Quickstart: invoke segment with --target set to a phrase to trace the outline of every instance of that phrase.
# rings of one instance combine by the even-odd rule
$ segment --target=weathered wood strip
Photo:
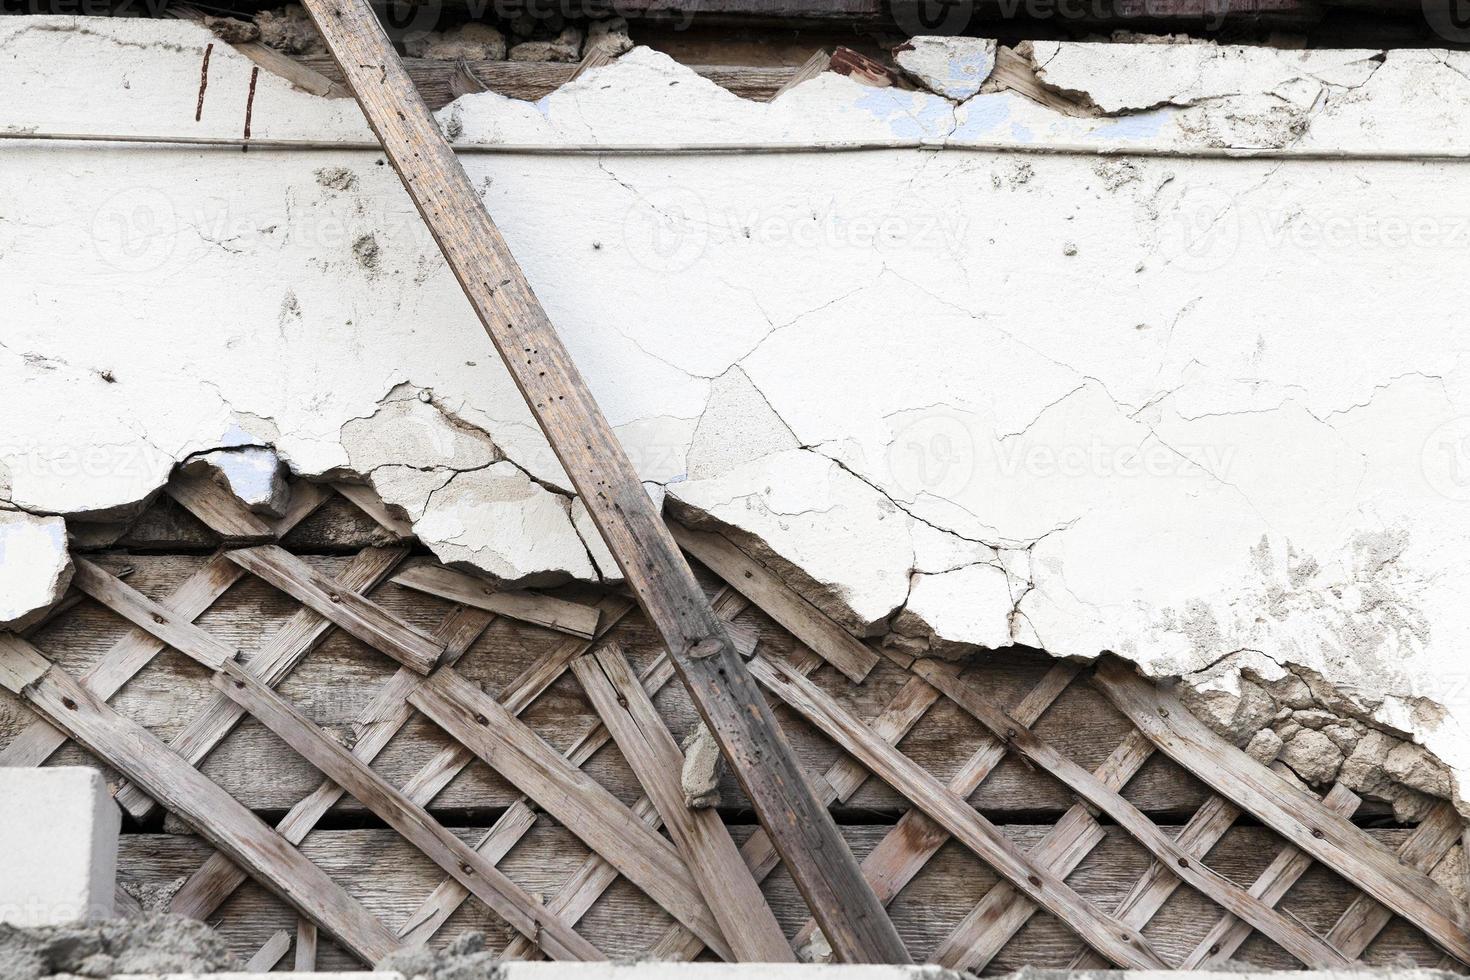
[[[262,546],[226,552],[229,558],[282,591],[292,596],[351,635],[419,673],[427,673],[433,669],[444,652],[443,648],[425,633],[395,617],[359,593],[340,586],[295,556],[277,546]]]
[[[164,488],[166,493],[221,537],[225,543],[232,545],[264,543],[276,537],[275,530],[267,520],[253,513],[227,489],[206,476],[177,473]]]
[[[136,626],[209,668],[216,669],[237,657],[240,651],[224,643],[193,624],[188,617],[179,616],[85,558],[77,557],[74,561],[75,570],[73,581],[77,587]]]
[[[59,668],[48,665],[40,677],[17,691],[57,727],[142,787],[265,885],[368,963],[374,963],[399,946],[392,933],[336,884],[250,812],[142,728],[116,712]],[[19,658],[31,669],[46,662],[33,647]],[[0,648],[0,662],[15,663],[15,647]]]
[[[248,670],[271,686],[278,684],[321,642],[333,623],[308,607],[296,611],[285,624],[249,662]],[[215,697],[186,727],[167,743],[174,752],[196,766],[225,739],[244,716],[244,712],[226,697]],[[407,554],[404,548],[366,548],[355,557],[334,584],[336,588],[360,592],[380,583]],[[155,809],[154,802],[134,784],[124,781],[114,794],[117,803],[138,820],[147,819]]]
[[[295,939],[295,948],[292,968],[298,973],[310,973],[316,970],[318,942],[318,931],[316,926],[307,919],[298,919],[298,926]]]
[[[800,889],[835,946],[848,961],[906,963],[908,954],[831,817],[802,778],[799,762],[619,442],[490,216],[482,199],[419,94],[367,0],[306,0],[306,7],[404,185],[631,588],[663,640],[674,666]]]
[[[693,879],[672,845],[635,817],[627,807],[565,759],[501,705],[447,667],[441,668],[409,697],[412,704],[560,821],[677,919],[688,926],[725,959],[732,955]]]
[[[391,579],[397,584],[445,599],[588,639],[596,634],[598,622],[596,610],[587,605],[530,592],[497,590],[493,584],[464,573],[435,564],[419,564],[401,571]]]
[[[349,501],[380,527],[401,540],[412,540],[415,536],[411,523],[393,514],[384,503],[379,495],[370,488],[361,485],[338,482],[331,485],[333,490]]]
[[[952,836],[1115,963],[1134,969],[1167,969],[1167,964],[1140,933],[1102,912],[1047,869],[1030,860],[988,820],[967,805],[965,800],[878,737],[817,687],[779,664],[759,657],[752,662],[752,672],[763,685],[946,828]]]
[[[636,774],[689,869],[738,962],[796,962],[792,951],[718,814],[712,809],[693,810],[686,806],[679,779],[684,756],[616,644],[607,643],[572,662],[572,670],[627,761]]]
[[[1470,962],[1470,916],[1429,876],[1403,863],[1342,816],[1325,809],[1318,800],[1218,738],[1169,693],[1155,688],[1122,662],[1109,660],[1098,667],[1093,683],[1160,748],[1222,796],[1233,801],[1320,862],[1362,887],[1365,892],[1416,924],[1445,951],[1465,962]]]
[[[736,589],[808,647],[825,659],[855,683],[862,683],[878,660],[878,655],[785,584],[766,567],[743,553],[724,537],[713,533],[693,531],[672,523],[670,528],[678,544],[731,586]]]
[[[1353,962],[1297,920],[1280,912],[1204,864],[1156,826],[1147,816],[1091,773],[1072,761],[994,704],[961,677],[955,666],[930,659],[915,662],[914,669],[1007,743],[1008,747],[1046,770],[1078,793],[1081,797],[1117,821],[1176,876],[1242,918],[1310,966],[1322,968],[1347,966]]]
[[[1181,969],[1199,969],[1228,960],[1250,936],[1252,931],[1249,924],[1227,913],[1211,929],[1181,964]],[[1273,905],[1278,904],[1313,864],[1311,857],[1288,844],[1251,886],[1250,893]],[[1350,819],[1362,800],[1342,783],[1335,783],[1323,799],[1324,806]]]
[[[104,700],[109,699],[167,646],[145,630],[135,628],[116,642],[82,677],[82,684]],[[246,573],[217,552],[199,569],[188,577],[162,604],[176,616],[194,621],[208,609]],[[39,718],[12,740],[0,754],[0,766],[39,766],[66,742],[66,737]],[[313,484],[299,484],[293,490],[286,514],[271,526],[273,535],[284,535],[317,510],[327,499],[327,494]]]
[[[1007,882],[1003,881],[996,884],[955,928],[935,952],[933,961],[951,969],[979,972],[991,962],[1037,910],[1037,906]],[[1066,879],[1106,835],[1087,807],[1079,804],[1067,810],[1047,836],[1027,853],[1029,857],[1044,864],[1060,878]],[[1112,788],[1121,789],[1153,753],[1152,744],[1136,733],[1116,748],[1098,769],[1097,776]],[[1121,909],[1113,913],[1132,928],[1142,929],[1143,923],[1128,920]]]
[[[370,763],[387,745],[414,713],[407,701],[408,691],[419,682],[422,676],[406,668],[400,668],[381,689],[378,695],[363,711],[355,731],[358,737],[352,751],[363,762]],[[245,873],[221,854],[215,853],[188,878],[172,899],[170,909],[174,913],[202,920],[212,914],[246,879]],[[319,821],[344,794],[344,790],[329,779],[296,804],[277,825],[276,832],[293,844],[299,844]],[[446,644],[445,662],[453,663],[463,655],[495,617],[482,611],[456,607],[435,630],[435,637]],[[239,709],[232,700],[229,706]]]
[[[1436,807],[1396,852],[1399,859],[1425,874],[1430,873],[1460,838],[1464,822],[1452,804],[1445,802]],[[1389,924],[1394,916],[1393,911],[1366,894],[1357,897],[1342,914],[1328,934],[1327,939],[1350,956],[1361,956],[1373,941]]]
[[[862,861],[863,872],[881,901],[887,906],[951,837],[941,826],[916,808],[905,812],[894,827]],[[1065,662],[1054,665],[1015,707],[1016,716],[1027,724],[1035,724],[1070,685],[1081,668]],[[967,799],[1006,756],[1005,745],[992,738],[987,739],[964,763],[947,784],[955,794]],[[815,935],[815,920],[809,920],[798,932],[793,942],[798,949],[805,947]]]
[[[527,892],[435,820],[427,812],[378,776],[371,768],[238,665],[230,664],[212,679],[215,686],[248,711],[326,775],[415,845],[424,855],[444,869],[517,930],[532,937],[555,959],[583,961],[605,959],[599,950],[559,918],[551,914]]]
[[[283,930],[275,932],[246,963],[245,970],[249,973],[266,973],[272,971],[285,955],[291,945],[291,935]]]

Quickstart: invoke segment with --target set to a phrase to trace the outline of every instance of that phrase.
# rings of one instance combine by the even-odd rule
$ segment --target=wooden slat
[[[74,561],[75,570],[73,581],[77,587],[110,609],[163,642],[211,669],[217,669],[226,662],[234,660],[239,652],[193,624],[188,617],[178,616],[161,604],[149,598],[87,559],[78,557]]]
[[[881,901],[887,906],[951,837],[943,828],[917,808],[904,813],[895,826],[862,861],[863,872]],[[1079,667],[1063,662],[1052,667],[1015,707],[1016,716],[1029,724],[1037,722],[1076,677]],[[988,737],[963,764],[947,784],[954,793],[967,799],[1005,757],[1006,751],[1002,743]],[[793,942],[798,949],[805,947],[815,935],[815,920],[810,920],[799,930]]]
[[[401,570],[392,580],[397,584],[452,601],[589,639],[597,632],[597,613],[591,606],[530,592],[497,590],[494,584],[439,565],[423,564]]]
[[[334,490],[354,505],[378,525],[401,540],[409,540],[415,537],[411,523],[394,515],[386,506],[379,495],[370,488],[361,485],[340,483],[331,484]]]
[[[52,666],[41,677],[18,692],[57,727],[138,784],[266,886],[368,963],[374,963],[399,946],[393,935],[349,895],[250,812],[142,728],[114,711],[59,668]],[[10,661],[10,650],[0,650],[0,661]],[[41,657],[33,648],[26,660],[32,662]]]
[[[318,931],[316,926],[307,919],[303,918],[298,920],[293,961],[293,969],[300,973],[314,972],[316,968],[318,941]]]
[[[410,696],[411,703],[581,838],[676,919],[688,926],[721,956],[729,960],[732,954],[689,872],[670,843],[653,832],[605,789],[574,767],[506,709],[448,667],[441,668]]]
[[[292,596],[351,635],[419,673],[427,673],[434,668],[444,651],[442,646],[420,630],[390,614],[361,594],[341,587],[292,554],[276,545],[227,551],[229,558],[283,592]]]
[[[1006,881],[995,884],[934,952],[934,961],[947,968],[978,973],[988,965],[1031,917],[1038,907]],[[1047,836],[1027,853],[1030,858],[1045,865],[1060,878],[1066,879],[1106,834],[1086,807],[1079,804],[1067,810]],[[1124,740],[1099,768],[1096,775],[1108,785],[1120,790],[1153,754],[1152,745],[1137,733]],[[1142,929],[1140,924],[1127,918],[1121,909],[1114,913],[1132,928]]]
[[[1253,933],[1249,924],[1227,913],[1210,930],[1181,965],[1181,969],[1197,969],[1221,963],[1230,958]],[[1312,859],[1295,847],[1287,845],[1250,887],[1250,893],[1272,905],[1278,904],[1313,864]],[[1342,783],[1335,783],[1323,799],[1323,805],[1347,818],[1352,818],[1362,800]]]
[[[423,809],[378,776],[372,769],[306,718],[300,712],[237,665],[229,664],[212,679],[213,683],[331,779],[416,846],[427,857],[444,869],[517,930],[533,937],[555,959],[588,961],[606,959],[598,950],[492,864],[443,827]]]
[[[761,821],[775,841],[796,884],[844,959],[863,962],[908,962],[908,954],[833,821],[802,778],[799,763],[620,444],[488,213],[481,197],[419,95],[367,0],[307,0],[306,7],[405,187],[628,583],[664,642],[675,667]]]
[[[1045,868],[1030,860],[993,825],[937,779],[879,738],[817,687],[778,663],[759,658],[752,662],[752,672],[763,685],[948,830],[951,835],[1116,964],[1134,969],[1166,969],[1167,964],[1138,932],[1102,912]]]
[[[1426,874],[1432,871],[1443,857],[1457,843],[1464,822],[1452,804],[1445,802],[1436,807],[1399,849],[1397,855],[1400,860]],[[1342,914],[1328,934],[1327,939],[1350,956],[1361,956],[1393,918],[1394,912],[1367,895],[1359,895]]]
[[[285,955],[291,944],[291,934],[283,930],[273,934],[247,962],[245,967],[246,973],[267,973],[273,970]]]
[[[134,628],[115,642],[81,678],[82,686],[107,701],[167,646],[145,630]],[[199,617],[246,573],[217,552],[201,567],[191,574],[162,604],[174,615],[192,621]],[[66,742],[66,736],[39,718],[21,732],[0,753],[0,766],[39,766]],[[327,500],[327,494],[312,484],[299,484],[294,489],[285,515],[272,524],[272,533],[280,537],[312,514]]]
[[[261,543],[274,539],[276,535],[270,523],[265,519],[253,513],[228,490],[207,476],[177,473],[165,487],[165,492],[221,537],[225,543],[232,545]]]
[[[421,675],[401,667],[380,690],[378,696],[364,708],[355,727],[357,737],[352,753],[368,764],[379,754],[414,713],[407,701],[408,691],[421,681]],[[246,879],[245,873],[221,854],[216,853],[188,878],[171,900],[171,909],[174,913],[202,920],[212,914]],[[276,826],[276,832],[293,844],[301,843],[318,822],[344,794],[344,790],[331,780],[327,781],[298,802]],[[443,620],[435,632],[435,637],[446,644],[445,662],[452,663],[459,659],[494,618],[490,613],[458,607]]]
[[[771,571],[742,552],[721,535],[693,531],[671,523],[670,528],[679,545],[731,586],[742,593],[764,612],[855,683],[862,683],[878,660],[878,655],[785,584]]]
[[[995,705],[961,677],[955,665],[925,659],[916,662],[913,669],[976,718],[1011,749],[1052,774],[1094,806],[1111,816],[1181,879],[1245,920],[1311,967],[1345,967],[1353,962],[1300,922],[1281,913],[1209,867],[1179,845],[1119,793],[1041,739],[1026,726]]]
[[[247,670],[272,686],[279,684],[324,637],[332,625],[331,621],[308,608],[298,610],[250,661]],[[215,697],[186,727],[167,743],[174,752],[196,766],[225,739],[244,716],[243,711],[226,697]],[[336,587],[358,593],[381,582],[407,553],[403,548],[368,548],[359,553],[336,580]],[[146,820],[155,810],[155,803],[134,784],[124,781],[115,792],[116,802],[137,820]]]
[[[1215,736],[1171,694],[1153,687],[1120,661],[1105,661],[1094,675],[1094,684],[1161,749],[1225,798],[1230,799],[1310,855],[1414,923],[1449,954],[1470,963],[1470,938],[1466,931],[1466,913],[1445,890],[1424,873],[1402,863],[1346,819],[1322,807],[1319,801]]]
[[[572,662],[572,670],[659,814],[739,962],[796,962],[792,951],[718,814],[712,809],[689,809],[679,782],[684,757],[616,643],[608,643]]]

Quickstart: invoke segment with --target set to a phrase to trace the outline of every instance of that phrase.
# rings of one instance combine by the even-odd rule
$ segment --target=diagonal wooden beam
[[[1293,844],[1417,926],[1442,949],[1464,962],[1470,962],[1470,918],[1441,885],[1406,863],[1345,818],[1323,807],[1320,801],[1216,736],[1170,693],[1156,688],[1119,659],[1100,664],[1092,682],[1158,747],[1226,799],[1230,799]]]
[[[611,429],[456,156],[439,129],[366,0],[307,0],[306,7],[385,151],[631,587],[662,638],[678,672],[807,903],[842,960],[909,963],[909,955],[831,817],[808,786],[792,750]]]

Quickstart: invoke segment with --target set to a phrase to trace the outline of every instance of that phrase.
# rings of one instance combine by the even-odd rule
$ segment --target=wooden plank
[[[1251,935],[1252,930],[1249,924],[1227,913],[1211,928],[1181,965],[1180,969],[1199,969],[1219,964],[1230,958]],[[1312,858],[1289,844],[1280,851],[1272,863],[1250,887],[1251,894],[1274,906],[1279,903],[1312,865]],[[1323,799],[1323,805],[1349,819],[1356,811],[1362,800],[1341,783],[1335,783]]]
[[[1460,837],[1463,820],[1452,804],[1445,802],[1435,808],[1398,850],[1397,855],[1400,860],[1426,874],[1432,871]],[[1391,910],[1367,895],[1358,895],[1342,914],[1328,934],[1327,939],[1350,956],[1361,956],[1394,917]]]
[[[571,668],[655,807],[739,962],[793,962],[797,960],[718,814],[712,809],[689,809],[680,784],[683,755],[616,643],[607,643],[573,662]]]
[[[450,103],[462,93],[454,91],[454,78],[466,70],[487,90],[511,98],[535,102],[571,81],[577,66],[563,63],[491,61],[448,62],[417,58],[403,58],[404,67],[429,108],[436,110]],[[785,66],[688,65],[690,70],[741,97],[756,101],[769,101],[795,76],[797,69]],[[345,85],[341,71],[330,56],[304,56],[291,60],[319,75]]]
[[[1462,961],[1470,962],[1470,938],[1467,934],[1467,915],[1440,885],[1418,870],[1404,864],[1339,814],[1326,810],[1318,800],[1218,738],[1169,693],[1155,688],[1122,662],[1109,660],[1099,666],[1093,682],[1161,749],[1224,797],[1231,800],[1314,858],[1362,887],[1364,891],[1416,924],[1444,950]]]
[[[886,907],[951,837],[943,827],[916,808],[906,811],[895,826],[862,861],[863,873]],[[1015,707],[1016,716],[1028,724],[1035,724],[1074,680],[1080,668],[1065,662],[1054,665]],[[977,750],[963,763],[947,785],[955,794],[967,799],[1006,756],[1003,743],[987,737]],[[799,930],[793,942],[798,949],[804,948],[814,937],[816,926],[812,919]]]
[[[411,540],[416,537],[410,522],[398,517],[390,511],[376,492],[365,486],[338,482],[331,485],[335,491],[349,501],[382,528],[401,540]]]
[[[224,643],[193,624],[188,617],[178,616],[165,606],[151,599],[85,558],[77,557],[74,561],[75,570],[73,581],[76,586],[110,609],[163,642],[211,669],[217,669],[238,656],[239,650]]]
[[[909,962],[907,953],[826,809],[816,800],[772,714],[664,524],[634,468],[571,359],[470,180],[417,91],[367,0],[307,0],[306,7],[406,188],[629,584],[664,641],[674,666],[829,939],[844,959],[856,962]]]
[[[56,726],[138,784],[274,892],[368,963],[374,963],[399,946],[392,934],[349,895],[250,812],[142,728],[117,713],[60,669],[52,665],[42,676],[22,689],[23,696]],[[12,650],[0,650],[0,661],[10,661]],[[33,650],[24,659],[31,663],[41,655]]]
[[[743,553],[724,537],[712,533],[692,531],[672,523],[670,528],[679,545],[731,586],[739,591],[807,646],[825,659],[855,683],[862,683],[879,659],[876,653],[787,586],[770,570]]]
[[[245,967],[246,973],[267,973],[273,970],[285,955],[291,944],[291,934],[283,930],[273,934],[247,962]]]
[[[272,686],[279,684],[324,637],[332,625],[331,621],[308,608],[298,610],[249,662],[248,670]],[[167,743],[174,752],[196,766],[225,739],[244,716],[243,711],[226,697],[216,698],[191,720],[186,727]],[[357,555],[336,581],[336,587],[356,592],[365,590],[382,581],[408,552],[400,548],[367,548]],[[124,780],[115,793],[116,802],[137,820],[146,820],[154,811],[156,804],[135,784]]]
[[[146,630],[135,628],[114,643],[103,656],[82,675],[81,684],[104,700],[109,699],[167,646]],[[161,603],[175,616],[192,621],[200,616],[244,576],[244,572],[217,552]],[[66,736],[39,718],[17,735],[0,753],[0,766],[39,766],[66,742]],[[301,484],[294,488],[285,515],[272,524],[272,534],[283,535],[303,521],[325,502],[327,495],[313,484]]]
[[[968,806],[965,800],[879,738],[817,687],[780,664],[757,657],[752,663],[752,673],[764,686],[947,829],[952,836],[1116,964],[1134,969],[1167,969],[1167,965],[1140,933],[1100,911],[1047,869],[1030,860],[989,821]]]
[[[303,918],[298,920],[298,925],[295,941],[295,950],[292,969],[301,973],[315,972],[316,967],[318,943],[318,931],[316,926],[307,919]]]
[[[598,618],[596,610],[589,606],[532,592],[498,590],[493,583],[439,565],[418,564],[401,571],[391,579],[397,584],[455,602],[589,639],[597,632]]]
[[[164,488],[166,493],[219,535],[224,542],[231,545],[255,544],[273,540],[276,535],[267,520],[252,512],[228,490],[207,476],[177,473]]]
[[[331,779],[416,846],[424,855],[444,869],[517,930],[532,937],[555,959],[584,961],[605,959],[603,954],[486,859],[448,831],[427,813],[289,704],[239,666],[229,663],[211,680],[217,688],[239,704]]]
[[[1113,818],[1179,878],[1245,920],[1308,965],[1319,968],[1345,967],[1353,962],[1295,919],[1284,915],[1206,865],[1171,838],[1115,790],[1051,746],[961,678],[956,666],[932,660],[917,660],[913,669],[989,728],[996,737],[1006,741],[1008,747],[1043,768],[1077,792],[1082,798]]]
[[[787,92],[801,84],[817,77],[828,70],[832,56],[831,52],[825,49],[819,49],[810,56],[802,65],[797,68],[790,78],[783,82],[770,97],[771,102],[778,99]]]
[[[441,668],[409,697],[412,704],[512,783],[597,852],[726,960],[733,956],[691,876],[671,844],[651,830],[610,793],[573,766],[505,708],[447,667]]]
[[[358,592],[342,588],[307,564],[278,546],[263,546],[226,552],[229,558],[282,591],[292,596],[351,635],[419,673],[429,673],[444,653],[443,647],[420,630],[393,616]]]
[[[414,713],[407,701],[408,691],[420,681],[420,675],[406,668],[400,668],[359,716],[353,755],[369,764],[385,747]],[[246,874],[222,854],[216,853],[188,878],[171,900],[171,909],[174,913],[202,920],[211,915],[246,879]],[[318,822],[344,794],[344,790],[330,779],[297,803],[276,826],[277,833],[293,844],[301,843]],[[446,644],[445,663],[455,663],[489,625],[494,616],[480,611],[458,607],[448,615],[436,630],[435,637]]]
[[[978,972],[987,966],[1032,916],[1038,907],[1006,881],[993,887],[950,934],[934,954],[933,961],[951,969]],[[1105,836],[1096,820],[1086,807],[1079,804],[1069,809],[1046,837],[1027,853],[1029,857],[1044,864],[1060,878],[1066,879]],[[1153,753],[1152,746],[1145,738],[1135,733],[1118,746],[1098,770],[1097,776],[1111,787],[1121,789]],[[1142,924],[1128,919],[1120,908],[1115,914],[1132,928],[1142,930]]]

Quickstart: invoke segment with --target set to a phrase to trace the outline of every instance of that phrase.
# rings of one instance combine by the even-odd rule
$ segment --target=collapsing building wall
[[[462,98],[438,115],[650,489],[681,522],[721,529],[854,632],[946,657],[1019,643],[1078,658],[1114,650],[1158,676],[1181,676],[1194,707],[1237,740],[1277,738],[1298,773],[1393,798],[1408,815],[1455,791],[1450,773],[1470,766],[1463,560],[1467,379],[1458,324],[1466,218],[1450,211],[1465,163],[1470,58],[1446,51],[1316,51],[1048,43],[1009,53],[944,41],[899,56],[939,93],[871,87],[828,73],[766,105],[744,102],[658,54],[639,48],[533,105],[483,93]],[[9,314],[0,334],[0,376],[14,400],[0,453],[6,555],[0,616],[22,623],[68,581],[59,514],[77,547],[105,543],[188,460],[270,514],[279,461],[299,475],[368,483],[441,559],[519,585],[616,578],[617,572],[408,201],[351,101],[301,93],[192,24],[40,17],[0,21],[16,97],[0,109],[8,134],[251,138],[254,148],[13,141],[0,161],[0,290]],[[731,156],[688,153],[701,144],[751,149]],[[810,153],[805,148],[857,143],[852,153]],[[1009,88],[989,74],[1003,56]]]

